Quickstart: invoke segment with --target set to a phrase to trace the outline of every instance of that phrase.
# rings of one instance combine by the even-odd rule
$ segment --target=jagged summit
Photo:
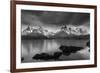
[[[64,38],[63,37],[65,38],[71,36],[78,36],[82,35],[80,36],[84,35],[83,32],[83,30],[79,28],[78,28],[75,26],[68,26],[64,25],[59,29],[60,30],[56,32],[56,33],[48,31],[48,30],[41,27],[42,26],[33,27],[35,26],[31,27],[33,26],[28,26],[22,33],[22,37],[24,35],[25,36],[38,37],[36,38],[41,37],[43,37],[46,38],[44,37],[49,38],[60,38],[58,37],[62,38],[60,37]],[[90,35],[87,33],[85,33],[85,35]],[[85,30],[85,32],[86,32],[86,31]]]

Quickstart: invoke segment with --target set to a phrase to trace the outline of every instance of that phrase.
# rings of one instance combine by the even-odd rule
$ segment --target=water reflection
[[[51,39],[53,40],[49,39],[45,39],[47,40],[41,39],[34,39],[30,40],[22,40],[22,51],[21,49],[22,58],[23,58],[25,59],[21,62],[31,62],[38,61],[34,59],[31,58],[33,57],[37,54],[46,53],[49,55],[52,55],[56,52],[60,52],[62,51],[58,48],[62,45],[71,46],[81,47],[85,47],[86,46],[86,42],[89,40],[75,40],[61,39]],[[72,54],[68,56],[66,56],[62,55],[60,58],[60,59],[65,60],[69,60],[78,59],[76,60],[85,59],[89,59],[89,52],[86,51],[88,49],[86,48],[82,48],[82,50]],[[84,54],[84,52],[85,53],[85,57]],[[43,61],[41,60],[39,60],[39,61]],[[82,53],[82,57],[81,55]],[[85,49],[85,52],[84,51]]]

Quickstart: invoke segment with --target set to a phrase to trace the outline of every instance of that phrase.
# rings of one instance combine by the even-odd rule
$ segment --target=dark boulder
[[[58,60],[59,58],[62,54],[62,52],[55,52],[53,56],[54,61],[55,60]]]
[[[90,52],[90,49],[87,51]]]
[[[41,58],[40,54],[36,54],[36,55],[32,57],[32,59],[36,59],[37,60],[41,59]]]
[[[36,54],[33,58],[33,59],[40,60],[48,60],[54,58],[52,56],[46,53],[42,53],[40,54]]]
[[[48,60],[53,58],[53,56],[46,53],[42,53],[40,54],[43,60]]]
[[[63,45],[62,45],[58,48],[62,51],[67,51],[65,50],[69,48],[68,47]]]
[[[86,45],[86,46],[90,47],[90,41],[88,41]]]
[[[21,57],[21,61],[25,60],[24,59],[24,57]]]
[[[63,45],[58,48],[62,51],[62,54],[68,56],[72,53],[75,53],[80,50],[84,48],[82,47],[70,46],[65,46]]]

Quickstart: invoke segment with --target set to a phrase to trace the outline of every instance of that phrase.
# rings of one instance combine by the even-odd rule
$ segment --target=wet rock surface
[[[52,55],[51,55],[47,53],[36,54],[36,55],[32,57],[32,59],[41,60],[49,60],[54,59],[55,60],[59,59],[59,58],[62,54],[62,52],[56,52]]]
[[[21,61],[24,61],[24,57],[23,58],[22,56]]]
[[[58,48],[62,51],[58,52],[54,52],[53,55],[47,54],[49,53],[44,53],[36,54],[36,55],[32,57],[32,59],[39,60],[48,60],[46,61],[51,60],[62,60],[60,58],[62,55],[67,56],[72,55],[70,54],[75,53],[80,50],[84,48],[83,47],[79,47],[71,46],[65,46],[63,45]]]

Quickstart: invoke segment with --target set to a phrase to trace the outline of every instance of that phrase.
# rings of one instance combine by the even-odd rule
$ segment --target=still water
[[[69,46],[83,47],[83,49],[78,51],[75,53],[73,53],[68,56],[61,55],[63,56],[59,57],[63,60],[84,60],[89,59],[89,55],[90,56],[88,49],[90,49],[86,47],[86,42],[89,40],[79,40],[65,39],[34,39],[30,40],[22,40],[21,53],[21,57],[25,58],[24,59],[22,62],[22,63],[31,62],[37,62],[37,60],[32,59],[33,56],[37,54],[43,53],[47,53],[51,55],[55,52],[59,52],[62,51],[58,48],[62,45]],[[39,62],[43,60],[38,60]]]

